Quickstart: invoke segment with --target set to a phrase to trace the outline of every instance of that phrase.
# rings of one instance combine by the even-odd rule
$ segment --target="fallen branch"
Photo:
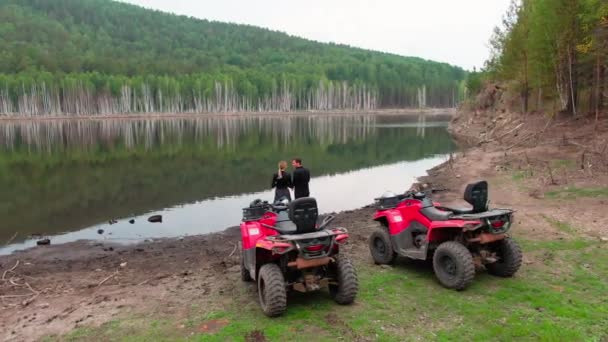
[[[116,276],[119,272],[117,271],[115,272],[101,281],[102,282],[98,283],[97,287],[99,287],[109,280],[110,279]]]
[[[547,162],[547,167],[548,169],[551,182],[550,184],[553,185],[557,185],[557,183],[553,175],[553,171],[551,167],[549,162]]]
[[[573,141],[568,140],[567,143],[573,145],[583,148],[585,150],[590,150],[590,147]]]
[[[35,290],[31,287],[29,283],[25,282],[24,283],[28,288],[31,292],[33,292],[37,297],[40,293],[40,292]]]
[[[236,252],[238,245],[236,244],[234,244],[234,248],[228,257],[232,257],[232,255]]]
[[[491,137],[493,136],[495,131],[500,128],[503,128],[512,122],[510,121],[512,120],[508,119],[504,121],[499,123],[495,123],[495,125],[493,129],[487,134],[487,137]],[[514,120],[517,121],[518,121],[518,119]]]
[[[149,281],[153,279],[154,278],[151,278],[147,279],[137,284],[136,286],[140,286],[145,284],[149,282]]]
[[[524,125],[524,123],[520,123],[519,125],[495,138],[487,139],[481,141],[477,144],[480,146],[480,145],[492,142],[499,140],[508,135],[512,133],[520,128]],[[487,136],[490,137],[498,127],[497,125]]]
[[[516,127],[501,135],[494,139],[492,140],[499,140],[508,135],[512,133],[520,128],[524,125],[524,123],[520,123],[520,124],[516,126]]]
[[[4,299],[9,298],[14,298],[29,297],[33,295],[34,294],[22,294],[18,295],[4,295],[0,296],[0,298]]]
[[[520,140],[518,142],[511,145],[506,148],[506,150],[509,150],[525,142],[531,138],[533,138],[536,134],[533,133]]]
[[[17,268],[20,262],[20,260],[17,260],[16,264],[10,269],[5,271],[1,279],[2,281],[6,281],[6,277],[7,273],[12,272]]]
[[[5,246],[9,245],[17,236],[18,234],[18,232],[15,232],[13,236],[5,242]]]
[[[568,142],[566,143],[582,148],[584,153],[588,152],[594,154],[601,155],[605,154],[603,152],[592,149],[590,146],[588,146],[572,141],[568,140]]]

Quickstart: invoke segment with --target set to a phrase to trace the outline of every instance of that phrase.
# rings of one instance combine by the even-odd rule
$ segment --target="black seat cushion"
[[[426,207],[421,209],[420,212],[431,221],[445,221],[449,220],[453,213],[449,211],[443,211],[431,206],[432,207]]]
[[[297,226],[297,233],[308,233],[316,231],[316,225],[318,217],[318,212],[317,203],[315,199],[311,197],[303,197],[290,202],[289,207],[289,218]]]
[[[453,212],[453,213],[458,215],[467,214],[472,214],[474,210],[472,209],[474,208],[458,208],[452,207],[442,206],[437,208],[441,210],[449,211]]]
[[[277,219],[275,225],[278,229],[281,234],[291,234],[296,233],[297,229],[296,225],[290,220],[289,216],[287,211],[281,211],[277,213]]]
[[[275,225],[280,234],[293,234],[297,232],[297,227],[293,222],[289,221],[283,221],[281,222],[277,222]]]
[[[432,221],[444,221],[448,220],[453,214],[452,212],[446,211],[441,210],[435,207],[433,201],[429,197],[425,197],[422,201],[422,208],[420,211],[422,215],[423,215]]]

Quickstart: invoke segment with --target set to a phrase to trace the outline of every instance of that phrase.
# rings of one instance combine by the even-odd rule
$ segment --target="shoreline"
[[[98,115],[70,115],[52,116],[48,115],[42,116],[20,116],[0,115],[0,123],[5,122],[72,121],[95,121],[118,120],[153,120],[188,119],[223,118],[232,118],[253,117],[257,118],[270,117],[304,117],[327,116],[346,116],[391,115],[418,116],[421,112],[428,116],[437,116],[449,118],[456,114],[456,108],[430,108],[425,110],[413,109],[380,109],[365,111],[331,110],[325,111],[303,111],[281,112],[236,112],[214,113],[144,113],[120,114]]]

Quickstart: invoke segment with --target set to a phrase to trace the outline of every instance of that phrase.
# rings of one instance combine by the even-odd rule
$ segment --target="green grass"
[[[584,188],[572,187],[568,187],[558,190],[550,191],[545,193],[545,196],[549,198],[569,198],[574,199],[580,197],[588,197],[595,198],[604,197],[608,197],[608,187]]]
[[[533,176],[532,171],[528,170],[520,170],[513,172],[512,177],[511,177],[513,181],[522,181],[528,178]]]
[[[556,219],[545,215],[542,215],[545,220],[552,226],[556,228],[556,229],[560,231],[568,234],[572,234],[576,233],[576,229],[568,223]]]
[[[564,240],[550,241],[520,240],[527,260],[533,260],[533,264],[524,264],[516,277],[507,279],[493,277],[483,272],[478,274],[471,287],[461,292],[444,289],[436,281],[429,265],[421,262],[400,261],[392,268],[387,269],[368,264],[358,265],[360,291],[356,303],[348,307],[334,304],[326,293],[298,294],[289,297],[288,310],[284,316],[273,319],[266,318],[258,307],[252,285],[242,285],[242,290],[234,299],[234,305],[220,312],[193,314],[185,321],[173,321],[169,318],[133,317],[107,323],[98,328],[80,328],[61,340],[82,341],[92,339],[130,341],[166,340],[171,341],[241,341],[254,330],[261,331],[269,341],[308,341],[312,337],[318,341],[333,341],[340,337],[349,340],[365,339],[383,341],[426,340],[451,341],[501,341],[524,340],[559,341],[601,341],[608,337],[608,248],[597,242],[576,238]],[[223,319],[229,323],[215,333],[201,333],[197,328],[209,319]]]
[[[576,166],[576,161],[574,160],[565,160],[555,159],[557,160],[552,160],[550,164],[552,168],[572,168]]]

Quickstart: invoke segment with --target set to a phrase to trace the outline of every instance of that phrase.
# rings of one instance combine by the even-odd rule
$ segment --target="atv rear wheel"
[[[396,254],[393,249],[392,245],[388,231],[384,228],[380,228],[375,230],[372,234],[369,239],[369,246],[371,254],[376,264],[389,264],[393,262],[396,256]]]
[[[446,287],[451,289],[462,290],[466,288],[472,281],[475,275],[475,269],[473,259],[469,250],[463,245],[454,241],[449,241],[441,244],[436,250],[433,257],[433,266],[435,274],[441,284]]]
[[[486,264],[485,267],[490,274],[502,277],[511,277],[517,272],[521,265],[522,261],[522,254],[521,249],[517,242],[509,238],[505,238],[505,239],[492,243],[491,247],[498,257],[498,261],[490,264]]]
[[[329,285],[330,296],[339,304],[344,305],[350,304],[354,301],[358,291],[358,281],[355,269],[350,259],[342,255],[337,255],[335,258],[335,262],[332,266],[338,285]]]
[[[246,269],[245,264],[243,253],[241,253],[241,269],[240,267],[241,273],[241,277],[242,281],[247,282],[251,282],[253,279],[251,277],[249,270]]]
[[[260,304],[264,313],[265,314],[270,317],[275,317],[281,315],[286,310],[287,300],[286,288],[283,275],[278,265],[274,264],[265,264],[260,268],[258,278],[258,291]]]

